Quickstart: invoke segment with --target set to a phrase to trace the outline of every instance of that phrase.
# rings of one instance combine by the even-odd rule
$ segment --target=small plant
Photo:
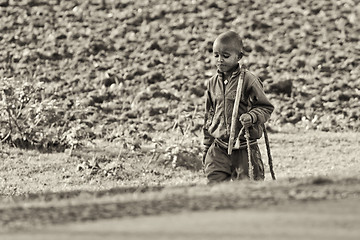
[[[2,78],[0,86],[0,139],[1,143],[8,143],[14,146],[26,148],[33,147],[43,149],[62,145],[61,140],[62,131],[58,123],[61,115],[61,108],[57,104],[56,100],[52,99],[45,99],[44,94],[44,88],[42,87],[42,83],[35,83],[27,81],[21,81],[11,78]]]

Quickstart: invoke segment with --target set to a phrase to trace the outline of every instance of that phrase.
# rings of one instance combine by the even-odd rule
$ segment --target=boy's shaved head
[[[238,52],[240,54],[244,54],[243,47],[242,39],[241,38],[236,32],[232,31],[228,31],[226,32],[221,34],[215,39],[214,44],[222,44],[227,47],[230,51],[231,50]]]

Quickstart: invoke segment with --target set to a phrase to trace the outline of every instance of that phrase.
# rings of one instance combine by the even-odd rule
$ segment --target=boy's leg
[[[227,154],[227,150],[222,148],[215,143],[213,143],[207,152],[205,159],[205,173],[209,182],[209,183],[213,183],[225,181],[229,181],[231,178],[231,166],[232,164],[230,158]]]
[[[231,178],[236,179],[238,174],[240,179],[245,179],[249,178],[248,170],[249,172],[248,155],[246,147],[245,149],[235,150],[232,155],[233,166],[231,170],[232,170],[233,173]],[[253,172],[254,180],[264,180],[264,167],[263,163],[261,159],[261,155],[260,150],[257,144],[255,144],[250,146],[251,152],[251,160],[253,167]]]

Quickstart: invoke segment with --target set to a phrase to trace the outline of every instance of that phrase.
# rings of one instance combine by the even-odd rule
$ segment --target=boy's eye
[[[214,57],[217,58],[220,56],[218,54],[214,54]]]
[[[227,54],[224,54],[223,57],[225,58],[229,58],[231,56]]]

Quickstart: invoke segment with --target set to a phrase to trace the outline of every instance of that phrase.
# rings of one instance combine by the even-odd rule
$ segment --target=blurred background
[[[324,131],[358,131],[360,127],[360,85],[359,2],[354,0],[321,1],[307,0],[245,0],[241,1],[183,0],[179,1],[159,0],[118,1],[114,0],[52,1],[30,0],[0,0],[0,119],[1,123],[0,134],[2,142],[22,147],[36,146],[45,149],[54,148],[60,150],[78,144],[85,139],[104,139],[108,141],[127,138],[135,144],[152,140],[159,136],[189,136],[200,142],[204,100],[205,83],[215,72],[211,54],[212,43],[218,34],[230,30],[238,32],[242,37],[249,55],[241,61],[263,81],[266,92],[276,108],[268,125],[274,131],[297,129],[303,130],[312,129]]]

